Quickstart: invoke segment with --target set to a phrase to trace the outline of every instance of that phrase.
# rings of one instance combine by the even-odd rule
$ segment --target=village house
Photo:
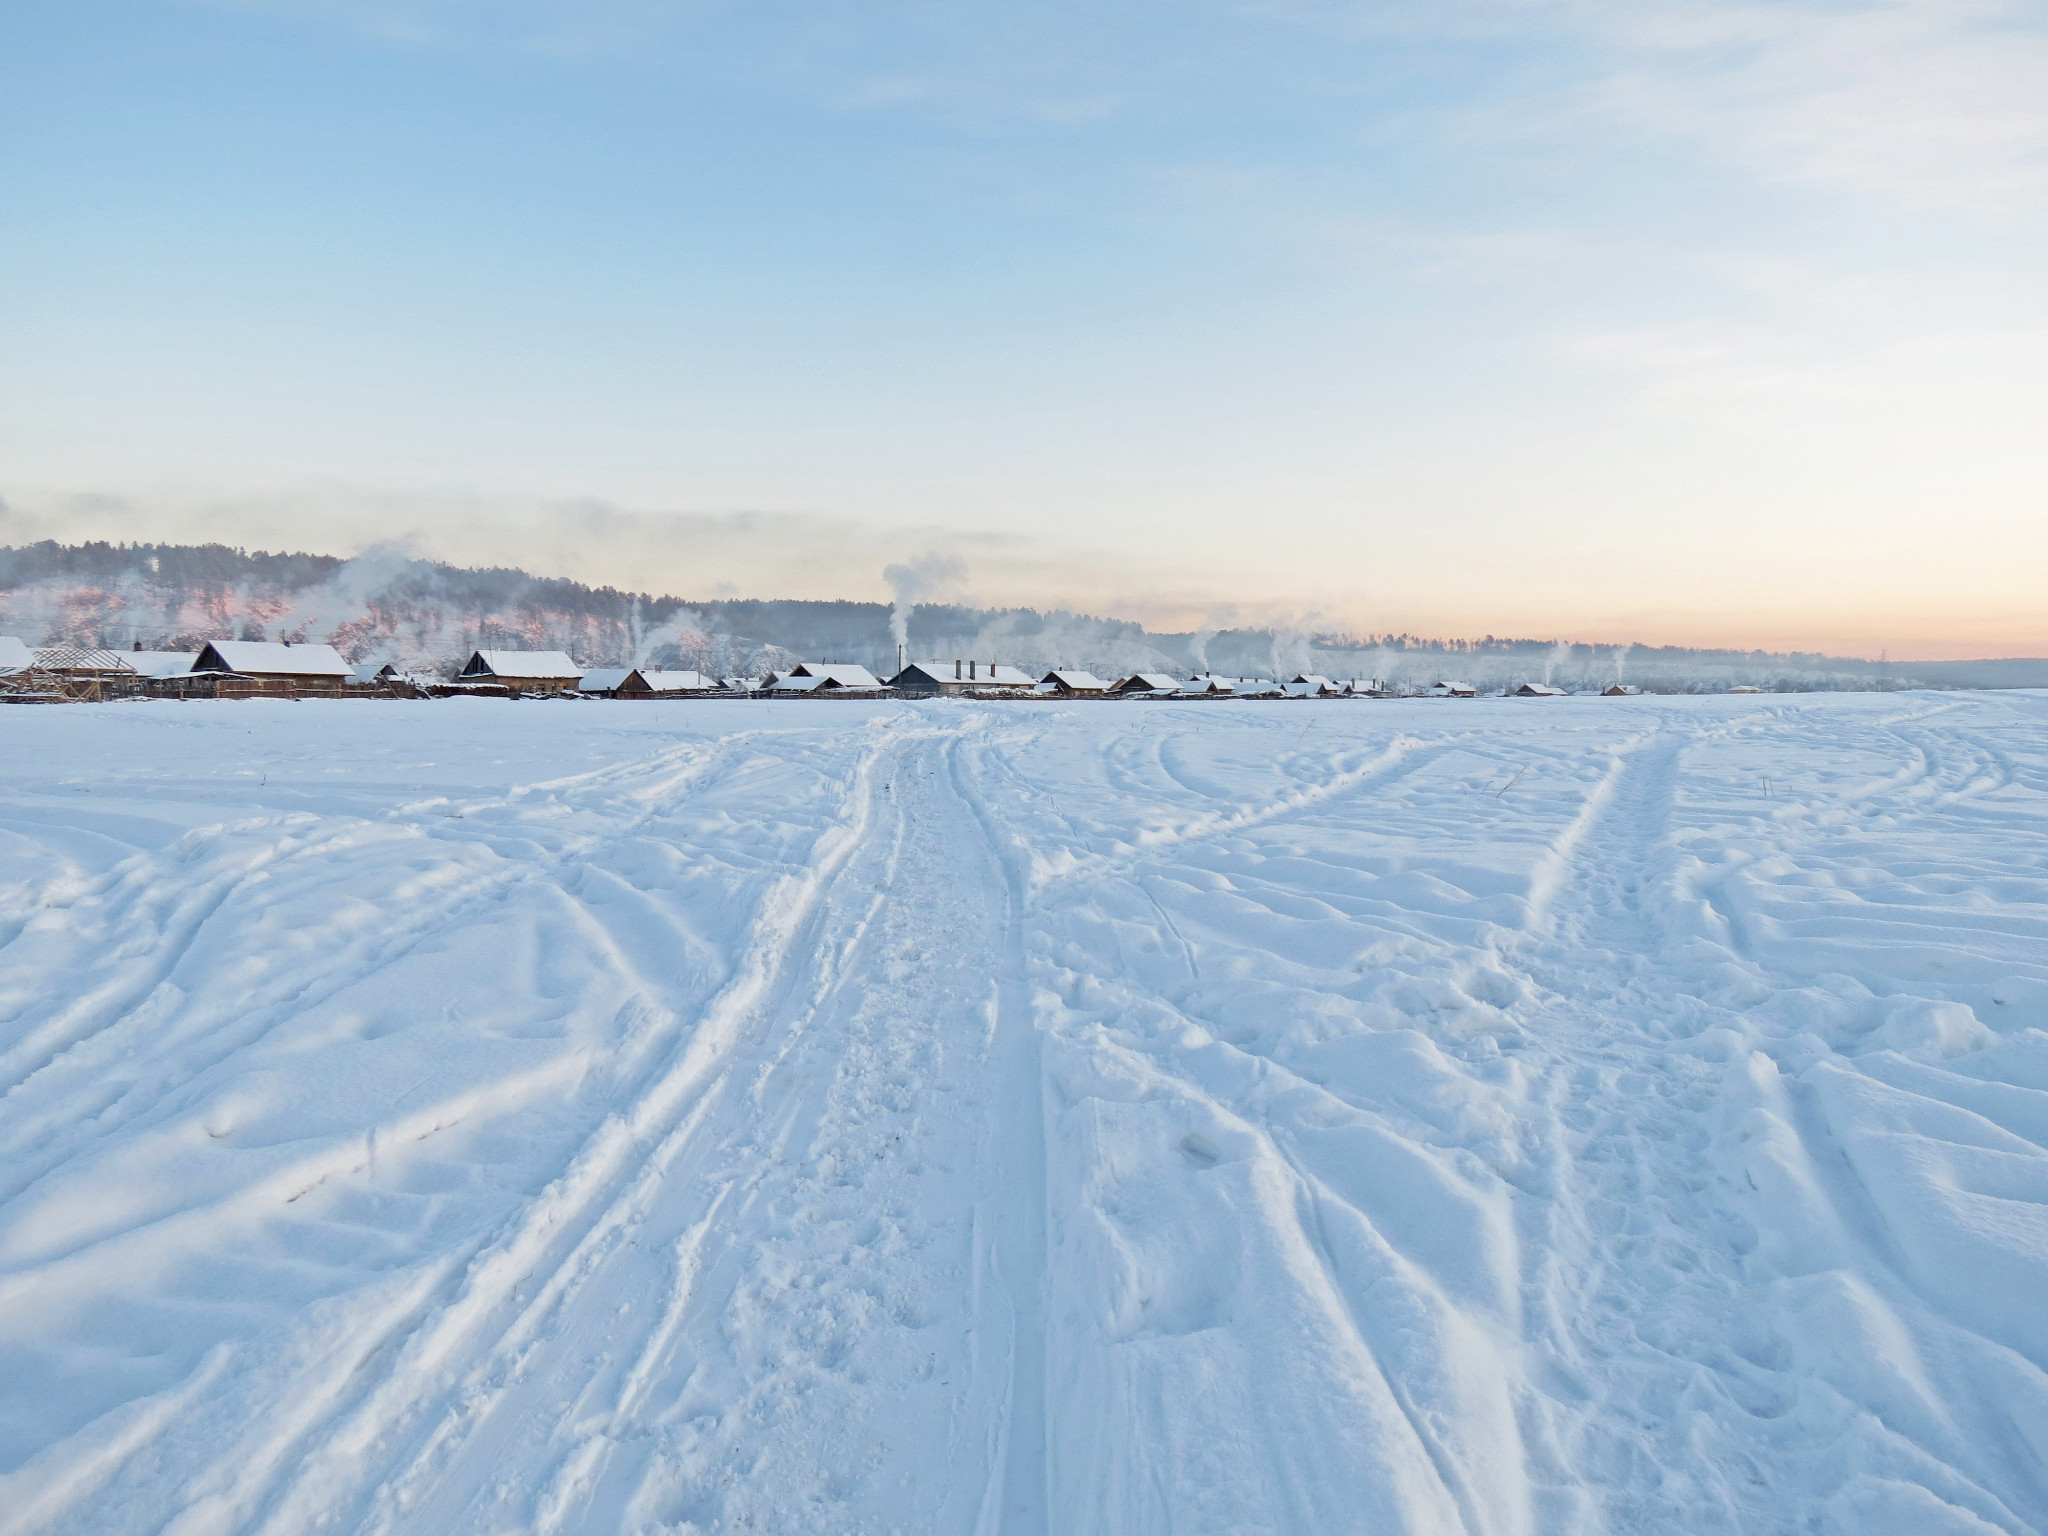
[[[612,691],[615,698],[642,698],[673,697],[720,692],[720,683],[694,670],[673,670],[631,669]]]
[[[291,641],[211,641],[201,647],[188,671],[166,677],[162,682],[209,682],[216,699],[257,694],[295,699],[300,694],[339,694],[355,673],[332,645],[300,645]]]
[[[1616,683],[1601,691],[1601,696],[1614,697],[1638,696],[1642,693],[1639,686]]]
[[[907,665],[888,681],[888,686],[908,695],[922,697],[1029,691],[1034,687],[1034,680],[1017,668],[993,662],[955,659],[950,665],[938,662],[914,662]]]
[[[1110,690],[1113,695],[1129,697],[1161,697],[1177,695],[1181,690],[1181,681],[1165,673],[1136,673],[1119,680]]]
[[[1276,681],[1267,679],[1237,679],[1232,690],[1233,696],[1241,698],[1278,698],[1287,696],[1285,687]]]
[[[1181,694],[1193,696],[1229,696],[1237,692],[1236,681],[1211,674],[1198,675],[1178,684],[1177,689]]]
[[[1297,674],[1284,685],[1288,697],[1338,697],[1347,692],[1347,688],[1326,677],[1315,674]]]
[[[584,694],[608,697],[613,695],[619,687],[633,672],[633,668],[603,668],[585,672],[580,679],[576,691]]]
[[[463,684],[499,684],[515,692],[558,693],[577,689],[583,678],[582,669],[564,652],[557,650],[530,651],[497,649],[480,649],[472,653],[456,681]]]
[[[1463,682],[1439,680],[1424,691],[1426,697],[1449,697],[1470,698],[1478,696],[1476,688],[1469,684]]]
[[[785,674],[771,674],[765,691],[773,696],[792,697],[815,696],[834,696],[880,692],[884,685],[863,666],[845,663],[800,663]]]
[[[1565,690],[1546,684],[1525,682],[1512,692],[1514,697],[1565,697]]]
[[[337,690],[353,674],[350,666],[330,644],[254,641],[218,641],[205,644],[189,667],[189,673],[238,677],[263,682]]]
[[[1056,669],[1047,673],[1036,685],[1037,692],[1067,697],[1103,697],[1110,691],[1110,684],[1086,671]]]

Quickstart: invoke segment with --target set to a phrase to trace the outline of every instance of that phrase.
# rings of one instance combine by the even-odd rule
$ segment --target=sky
[[[373,543],[688,596],[883,597],[891,563],[955,572],[946,596],[1111,613],[1166,627],[1269,620],[1371,633],[1534,636],[1939,657],[2048,654],[2048,0],[1241,0],[905,0],[238,0],[71,0],[0,7],[0,538],[194,539],[345,554]]]

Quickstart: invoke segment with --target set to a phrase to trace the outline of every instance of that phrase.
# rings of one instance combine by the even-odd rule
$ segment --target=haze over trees
[[[388,660],[421,670],[448,670],[478,647],[561,648],[587,666],[650,664],[682,666],[721,675],[752,674],[809,657],[893,669],[896,649],[890,603],[694,597],[630,592],[503,567],[460,567],[378,547],[351,558],[311,553],[253,551],[222,545],[45,541],[0,549],[0,630],[35,643],[193,650],[210,639],[329,639],[353,660]],[[1211,670],[1233,676],[1321,675],[1425,683],[1450,674],[1486,688],[1538,681],[1579,688],[1621,681],[1670,690],[1717,690],[1735,683],[1798,689],[1891,686],[2023,686],[2048,684],[2048,662],[2028,660],[1894,664],[1813,654],[1725,651],[1486,636],[1476,639],[1347,634],[1253,624],[1188,632],[1153,632],[1132,621],[1035,608],[984,608],[960,601],[910,605],[904,631],[913,657],[997,659],[1029,669],[1079,665],[1106,675],[1146,670]],[[870,573],[848,572],[849,586]]]

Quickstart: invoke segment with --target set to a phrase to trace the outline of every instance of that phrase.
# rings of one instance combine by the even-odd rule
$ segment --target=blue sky
[[[2040,5],[1681,0],[1408,4],[820,4],[108,3],[84,0],[0,16],[0,535],[229,536],[341,552],[376,539],[698,594],[877,595],[883,565],[929,549],[962,556],[983,600],[1069,603],[1171,623],[1224,612],[1380,629],[1813,646],[1914,655],[2048,653],[2037,571],[2048,566],[2048,11]]]

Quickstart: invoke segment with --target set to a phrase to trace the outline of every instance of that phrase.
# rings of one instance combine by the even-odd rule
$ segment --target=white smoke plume
[[[1575,648],[1570,642],[1560,641],[1553,648],[1546,660],[1543,668],[1542,683],[1547,686],[1551,684],[1556,669],[1567,664],[1572,658]]]
[[[1208,645],[1222,630],[1237,622],[1238,612],[1234,605],[1211,611],[1188,641],[1188,648],[1196,673],[1209,672]]]
[[[375,544],[341,565],[327,581],[296,594],[291,607],[271,620],[267,626],[275,638],[297,640],[328,640],[339,629],[369,616],[372,602],[408,577],[438,584],[438,574],[429,562],[419,560],[399,544]],[[372,656],[369,660],[385,660],[385,656]]]
[[[643,630],[640,621],[639,604],[636,599],[630,622],[633,651],[631,665],[636,668],[643,667],[663,648],[672,646],[687,659],[697,663],[696,670],[712,671],[719,652],[712,635],[712,628],[696,610],[683,607],[652,628]]]
[[[1614,682],[1617,686],[1624,681],[1624,673],[1625,663],[1629,653],[1633,648],[1632,643],[1626,643],[1617,647],[1614,653]]]
[[[890,621],[891,636],[898,647],[908,647],[907,629],[912,609],[918,604],[952,600],[967,580],[968,567],[959,557],[931,551],[908,562],[886,566],[882,574],[892,593],[893,603]]]

